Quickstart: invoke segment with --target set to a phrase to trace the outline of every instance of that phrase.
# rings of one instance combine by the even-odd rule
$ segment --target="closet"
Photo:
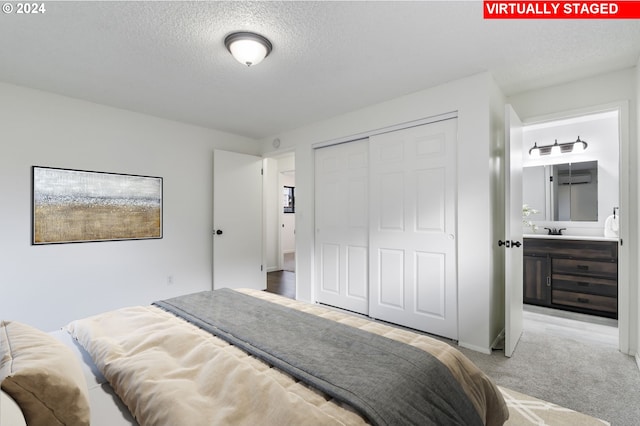
[[[375,318],[457,340],[456,175],[457,119],[453,118],[418,126],[376,134],[354,141],[315,149],[315,228],[316,301],[360,313]]]

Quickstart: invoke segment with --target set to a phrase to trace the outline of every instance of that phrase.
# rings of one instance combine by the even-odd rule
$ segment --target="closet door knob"
[[[222,235],[223,233],[223,231],[219,229],[215,231],[215,234],[218,235]]]

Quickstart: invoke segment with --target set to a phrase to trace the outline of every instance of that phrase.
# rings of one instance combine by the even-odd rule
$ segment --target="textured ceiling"
[[[375,103],[488,70],[507,95],[635,65],[640,55],[640,21],[614,20],[483,20],[481,1],[335,2],[45,2],[46,13],[38,15],[0,14],[0,81],[36,88],[121,108],[256,138],[263,138]],[[275,48],[265,62],[247,69],[233,59],[222,44],[226,34],[243,30],[258,32],[270,39]]]

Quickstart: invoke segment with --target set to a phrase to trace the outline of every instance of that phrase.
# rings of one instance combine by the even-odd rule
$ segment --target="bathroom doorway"
[[[616,105],[581,112],[525,124],[523,131],[523,177],[524,277],[524,319],[532,327],[545,327],[551,333],[558,321],[576,329],[574,336],[582,335],[585,339],[594,334],[592,326],[602,333],[600,337],[625,352],[628,347],[629,306],[625,302],[628,298],[628,250],[624,243],[624,238],[628,232],[628,182],[624,176],[629,166],[621,136],[621,123],[626,123],[626,108]],[[584,254],[588,245],[604,244],[607,248],[603,257],[577,259],[575,254],[581,251],[580,244],[585,245]],[[533,246],[539,247],[549,241],[549,255],[531,250]],[[571,242],[575,245],[574,252],[562,252]],[[594,270],[601,265],[606,266],[606,272]]]

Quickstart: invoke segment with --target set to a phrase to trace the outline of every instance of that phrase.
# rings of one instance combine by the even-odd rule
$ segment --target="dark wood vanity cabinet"
[[[618,242],[612,241],[557,239],[551,238],[524,238],[523,285],[523,302],[537,305],[609,317],[617,318],[617,274]]]
[[[551,292],[551,284],[550,263],[548,257],[524,255],[523,262],[523,270],[524,274],[523,281],[524,285],[523,292],[523,301],[526,303],[548,306],[550,304]]]

